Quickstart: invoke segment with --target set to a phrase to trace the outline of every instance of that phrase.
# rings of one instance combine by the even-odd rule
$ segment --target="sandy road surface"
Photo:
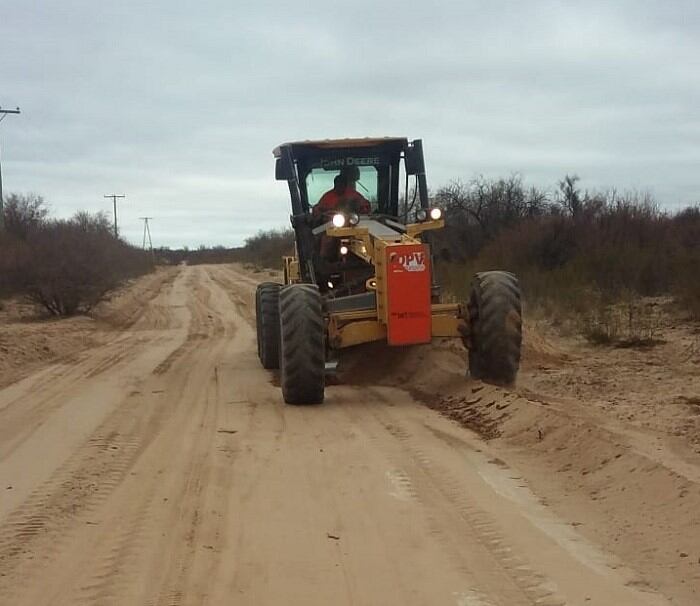
[[[463,606],[590,604],[625,606],[668,603],[663,597],[646,589],[637,574],[584,539],[535,498],[524,479],[502,464],[479,438],[413,400],[406,392],[387,386],[330,386],[325,404],[316,408],[284,406],[272,375],[262,369],[256,359],[252,311],[253,280],[226,267],[184,267],[144,309],[138,320],[108,343],[85,351],[73,363],[50,366],[0,391],[0,603],[10,605],[68,604],[367,604],[449,604]]]

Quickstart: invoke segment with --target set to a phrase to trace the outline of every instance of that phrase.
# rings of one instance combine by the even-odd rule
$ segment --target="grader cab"
[[[365,138],[285,143],[275,148],[276,179],[287,181],[292,205],[291,223],[295,234],[295,255],[284,259],[284,284],[267,282],[259,285],[256,294],[258,353],[264,368],[280,370],[280,381],[285,402],[293,404],[322,403],[327,374],[335,371],[341,349],[379,340],[391,346],[409,346],[429,343],[435,338],[460,338],[469,349],[469,371],[473,377],[499,383],[513,383],[519,367],[521,340],[521,305],[519,284],[513,273],[489,270],[475,275],[469,300],[459,303],[443,302],[439,286],[435,284],[429,239],[431,232],[444,227],[443,210],[429,205],[422,141],[403,138]]]

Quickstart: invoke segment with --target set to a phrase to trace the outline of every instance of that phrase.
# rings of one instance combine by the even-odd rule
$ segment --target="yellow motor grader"
[[[292,404],[322,403],[327,374],[335,372],[340,349],[381,340],[389,345],[402,347],[429,343],[434,338],[460,338],[468,348],[469,373],[476,378],[503,384],[514,382],[519,367],[521,343],[521,296],[517,277],[506,271],[488,271],[475,274],[468,302],[443,303],[439,286],[435,284],[429,240],[430,232],[444,227],[443,209],[430,206],[421,141],[390,137],[292,142],[275,147],[276,178],[288,183],[292,210],[291,221],[295,236],[295,255],[284,258],[284,284],[268,282],[258,285],[256,296],[258,355],[264,368],[280,370],[280,381],[285,402]],[[332,209],[317,203],[333,190],[337,192]]]

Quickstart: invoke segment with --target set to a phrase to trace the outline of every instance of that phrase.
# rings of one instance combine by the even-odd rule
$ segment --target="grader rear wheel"
[[[514,274],[502,271],[490,271],[475,274],[469,304],[470,327],[469,372],[475,378],[499,384],[512,384],[515,380],[519,367],[521,353],[522,329],[521,295],[518,281]]]
[[[256,321],[259,360],[265,369],[279,369],[279,349],[280,331],[279,302],[280,284],[268,282],[258,285],[256,292]]]

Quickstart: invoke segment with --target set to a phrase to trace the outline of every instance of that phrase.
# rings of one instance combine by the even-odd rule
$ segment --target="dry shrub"
[[[282,268],[282,256],[293,254],[295,238],[293,230],[270,230],[258,232],[255,236],[246,239],[245,245],[241,250],[242,260],[255,264],[259,267],[279,269]]]
[[[455,302],[467,301],[469,297],[471,283],[474,273],[474,267],[472,263],[468,262],[438,262],[435,267],[436,282],[440,285],[443,294],[446,301]]]
[[[46,201],[41,196],[34,194],[23,194],[11,193],[4,197],[3,210],[5,230],[9,234],[21,240],[26,240],[30,234],[44,223],[47,219],[49,213]]]
[[[700,320],[700,279],[698,279],[698,268],[700,268],[700,205],[687,208],[674,217],[672,228],[672,235],[679,248],[684,252],[677,261],[673,279],[672,291],[694,320]]]
[[[18,291],[22,276],[23,267],[26,265],[30,258],[31,252],[26,242],[9,233],[0,233],[0,297],[13,295]]]
[[[656,302],[643,299],[633,293],[628,293],[627,300],[613,303],[606,303],[600,296],[595,300],[591,300],[592,306],[579,317],[578,327],[581,334],[592,343],[599,344],[614,345],[618,347],[638,347],[651,346],[664,342],[658,337],[661,323],[660,311]]]
[[[114,237],[109,222],[104,215],[90,215],[86,213],[80,213],[70,220],[56,220],[47,223],[33,233],[27,241],[32,255],[23,269],[22,288],[31,300],[39,304],[53,315],[69,315],[87,311],[124,280],[150,271],[152,267],[151,256]]]
[[[542,309],[557,319],[579,317],[579,330],[593,340],[621,343],[654,340],[654,321],[648,317],[640,298],[671,294],[696,318],[700,319],[700,282],[696,277],[700,261],[700,207],[692,207],[675,215],[661,211],[648,195],[634,192],[620,195],[615,191],[593,195],[575,190],[576,178],[569,178],[561,183],[561,195],[547,206],[536,194],[493,187],[490,198],[452,190],[444,199],[453,204],[447,208],[447,220],[456,213],[459,220],[444,234],[435,234],[434,246],[438,276],[446,290],[463,300],[472,270],[504,269],[515,272],[520,277],[525,301]],[[489,218],[489,230],[483,229],[484,216]],[[476,233],[479,244],[469,241]]]
[[[462,261],[475,256],[487,242],[493,240],[500,232],[517,224],[526,219],[547,214],[551,206],[544,191],[532,187],[527,189],[520,176],[514,175],[507,178],[489,180],[481,176],[466,183],[456,180],[438,190],[432,202],[446,210],[446,227],[441,233],[431,238],[437,247],[436,251],[443,260]]]
[[[673,286],[673,292],[681,304],[689,313],[692,319],[696,320],[700,320],[700,280],[698,276],[700,265],[700,251],[697,251],[693,257],[689,257],[683,261],[676,273]]]
[[[0,295],[24,294],[53,315],[70,315],[89,310],[107,294],[124,280],[152,270],[151,256],[113,236],[110,220],[103,214],[78,213],[70,220],[48,220],[43,199],[37,196],[9,195],[5,207],[6,232],[0,235]]]

